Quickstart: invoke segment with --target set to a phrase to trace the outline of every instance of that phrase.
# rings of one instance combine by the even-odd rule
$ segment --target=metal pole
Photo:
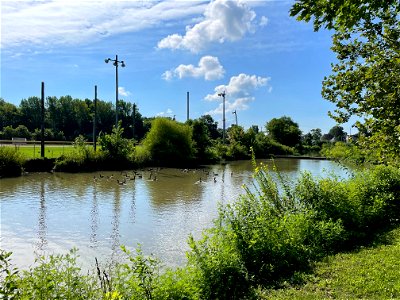
[[[223,99],[223,142],[225,145],[225,132],[226,126],[225,121],[226,123],[225,114],[225,91],[222,95]]]
[[[44,82],[42,82],[41,85],[41,157],[44,158],[45,156],[45,151],[44,134]]]
[[[134,102],[133,107],[133,119],[132,132],[133,134],[132,139],[136,138],[135,137],[135,130],[136,114],[136,105]]]
[[[189,119],[189,92],[187,92],[187,122]]]
[[[95,90],[94,107],[94,114],[93,131],[93,143],[94,151],[96,151],[96,134],[97,116],[97,85],[95,85]]]
[[[238,126],[237,115],[237,114],[236,110],[231,113],[235,114],[235,118],[236,126]]]
[[[226,96],[225,90],[223,93],[219,93],[218,96],[222,96],[223,98],[223,142],[225,145],[225,94]]]
[[[118,125],[118,55],[116,55],[115,63],[116,71],[116,124],[115,126],[117,129]]]

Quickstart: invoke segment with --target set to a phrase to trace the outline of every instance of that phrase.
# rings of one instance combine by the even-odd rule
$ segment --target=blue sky
[[[143,116],[175,116],[178,121],[186,121],[186,93],[190,92],[190,118],[196,118],[208,113],[222,126],[222,99],[217,94],[226,90],[226,127],[236,122],[232,111],[237,110],[238,123],[246,128],[252,125],[264,126],[266,122],[275,117],[290,116],[305,134],[314,128],[321,128],[324,134],[336,123],[326,114],[335,107],[320,95],[322,79],[331,73],[330,66],[335,57],[331,50],[331,37],[328,31],[313,32],[312,24],[298,22],[289,16],[289,10],[294,1],[229,1],[225,0],[203,1],[166,0],[162,1],[107,1],[42,0],[38,1],[1,1],[1,97],[7,101],[18,105],[22,99],[40,95],[41,82],[45,81],[45,96],[59,96],[68,95],[82,99],[94,99],[94,86],[98,85],[98,98],[115,103],[115,66],[104,62],[104,58],[118,58],[125,61],[126,68],[119,68],[119,98],[138,104],[139,110]]]

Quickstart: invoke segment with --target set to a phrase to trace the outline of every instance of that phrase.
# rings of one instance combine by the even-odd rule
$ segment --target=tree
[[[336,141],[345,141],[347,134],[344,130],[342,126],[341,126],[335,125],[337,126],[332,127],[329,132],[328,134]]]
[[[359,141],[364,148],[368,148],[378,154],[382,161],[392,160],[400,157],[400,34],[400,2],[396,0],[339,0],[335,1],[315,0],[298,0],[291,9],[291,15],[308,22],[313,18],[315,31],[324,26],[330,29],[334,29],[332,50],[337,54],[338,62],[332,65],[332,74],[323,81],[322,95],[326,99],[336,104],[337,109],[333,112],[329,112],[330,116],[339,123],[346,123],[353,115],[359,118],[356,125],[360,132],[368,133],[361,136]]]
[[[41,99],[37,97],[30,97],[27,99],[22,99],[19,108],[21,115],[21,125],[25,125],[30,131],[34,131],[37,128],[41,128]]]
[[[317,129],[313,129],[308,133],[303,136],[303,144],[306,146],[320,146],[321,144],[322,133],[320,128],[315,128]]]
[[[195,154],[196,158],[200,161],[206,161],[208,158],[207,151],[210,146],[211,146],[211,141],[210,134],[208,128],[203,119],[199,118],[199,119],[192,120],[188,120],[187,124],[191,126],[193,135],[192,135],[194,150],[195,148]]]
[[[4,98],[0,98],[0,131],[3,127],[8,126],[17,126],[20,118],[20,116],[18,108],[14,105],[10,103],[5,102]]]
[[[222,136],[222,135],[218,130],[218,123],[209,115],[204,115],[200,117],[200,121],[201,121],[207,126],[211,139],[214,140]]]
[[[299,144],[301,140],[301,131],[299,128],[298,124],[293,121],[290,117],[284,116],[280,118],[274,118],[266,124],[266,129],[268,133],[268,136],[277,142],[286,146],[293,147]]]

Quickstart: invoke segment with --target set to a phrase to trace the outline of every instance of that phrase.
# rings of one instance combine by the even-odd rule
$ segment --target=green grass
[[[289,285],[283,289],[275,290],[264,290],[260,292],[260,299],[373,299],[400,299],[400,227],[390,232],[388,236],[391,240],[389,244],[384,244],[376,247],[364,248],[352,253],[343,253],[328,257],[323,261],[316,264],[312,274],[304,275],[300,275],[305,279],[305,283],[301,285]]]
[[[67,154],[73,151],[74,147],[71,145],[46,145],[45,148],[45,157],[48,158],[57,158],[64,154]],[[19,152],[27,159],[40,158],[41,156],[41,148],[40,144],[34,146],[32,145],[15,146],[11,146]]]

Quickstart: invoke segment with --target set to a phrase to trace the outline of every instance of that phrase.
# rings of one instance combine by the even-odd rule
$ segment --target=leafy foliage
[[[51,255],[47,257],[40,256],[35,260],[35,265],[28,270],[24,271],[18,284],[18,289],[21,299],[85,299],[96,298],[98,292],[95,288],[94,277],[82,275],[81,270],[76,261],[77,257],[77,250],[73,248],[70,252],[64,255]]]
[[[274,118],[269,121],[266,125],[266,129],[270,137],[275,141],[286,146],[293,147],[299,144],[301,140],[301,131],[299,128],[298,124],[293,121],[290,117],[284,116],[280,118]]]
[[[10,177],[17,176],[21,175],[22,171],[22,167],[25,159],[22,157],[21,153],[17,151],[12,147],[5,146],[1,146],[0,149],[0,177]]]
[[[19,293],[18,288],[19,274],[19,270],[12,266],[10,257],[12,254],[12,252],[8,252],[0,249],[0,297],[3,299],[16,299]]]
[[[310,21],[313,16],[315,29],[319,29],[323,25],[334,29],[332,50],[337,54],[338,62],[332,65],[333,74],[324,79],[322,93],[324,98],[336,104],[337,109],[329,115],[339,123],[345,123],[353,116],[359,117],[355,125],[363,135],[359,142],[364,148],[369,148],[376,152],[382,162],[388,162],[396,160],[400,155],[400,112],[398,108],[400,104],[400,92],[398,88],[400,84],[400,18],[400,2],[392,0],[381,0],[377,1],[365,0],[315,1],[299,0],[292,7],[291,14],[301,20]]]
[[[99,144],[106,157],[112,160],[123,162],[129,162],[131,156],[133,158],[134,148],[132,141],[125,138],[123,138],[123,134],[124,130],[121,126],[121,120],[117,128],[114,126],[111,134],[101,134],[99,137]]]
[[[188,125],[181,124],[166,118],[156,118],[153,122],[150,130],[143,141],[143,145],[149,153],[152,161],[159,165],[169,165],[178,166],[190,162],[194,154],[194,147],[192,139],[192,128]]]
[[[93,171],[97,169],[100,163],[104,161],[104,156],[102,152],[95,152],[92,147],[89,147],[86,143],[86,139],[82,136],[78,136],[74,142],[74,150],[66,154],[61,156],[56,160],[54,168],[56,171],[71,172]]]

